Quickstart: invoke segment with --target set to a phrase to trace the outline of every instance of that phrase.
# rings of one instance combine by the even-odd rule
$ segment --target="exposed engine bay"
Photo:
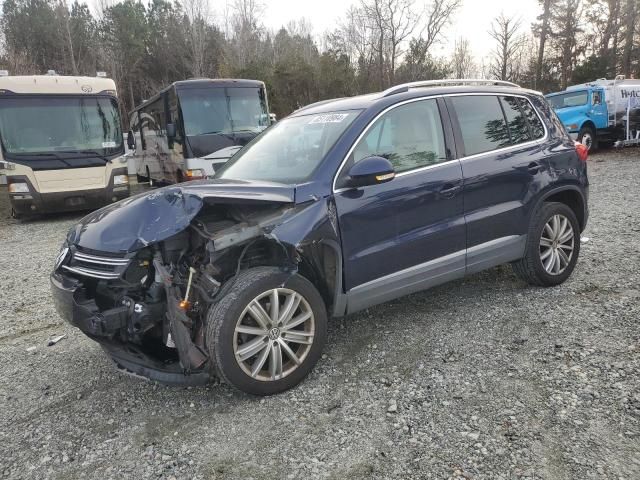
[[[52,277],[57,308],[61,315],[103,346],[122,370],[166,383],[194,384],[207,382],[215,367],[210,360],[207,348],[207,315],[211,307],[223,297],[241,271],[258,266],[273,266],[292,274],[303,269],[308,277],[317,279],[322,294],[329,302],[334,296],[335,282],[325,280],[336,278],[337,259],[334,248],[314,237],[325,230],[329,240],[336,238],[336,231],[326,212],[327,206],[323,201],[311,201],[304,205],[278,201],[200,200],[199,208],[191,208],[193,199],[180,187],[170,187],[142,197],[134,197],[126,209],[151,205],[163,215],[153,224],[154,216],[141,211],[145,222],[137,222],[133,216],[121,211],[117,218],[124,223],[93,233],[92,226],[103,224],[105,212],[86,219],[70,232]],[[309,232],[288,231],[287,218],[309,215]],[[172,219],[180,201],[188,214]],[[107,247],[96,245],[97,238],[111,242]],[[114,229],[126,230],[123,225],[129,229],[112,238]],[[128,244],[122,243],[131,234]]]

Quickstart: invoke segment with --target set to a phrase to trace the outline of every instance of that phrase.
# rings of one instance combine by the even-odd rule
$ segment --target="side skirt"
[[[346,313],[349,314],[403,296],[433,287],[494,266],[517,260],[523,256],[526,244],[526,235],[514,235],[500,238],[411,267],[385,276],[357,286],[346,293]]]

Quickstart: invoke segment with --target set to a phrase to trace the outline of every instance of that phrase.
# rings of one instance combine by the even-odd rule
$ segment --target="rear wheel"
[[[564,282],[574,270],[580,250],[580,227],[573,210],[563,203],[550,202],[544,204],[533,217],[529,229],[526,249],[524,258],[512,264],[516,274],[529,284],[541,286],[553,286]]]
[[[268,395],[281,392],[293,387],[305,378],[320,357],[326,338],[327,317],[324,303],[316,288],[301,275],[287,273],[274,268],[261,267],[250,269],[241,273],[220,301],[212,307],[208,314],[207,342],[210,358],[214,360],[217,372],[224,381],[245,392],[258,395]]]
[[[596,133],[591,127],[587,126],[583,126],[580,130],[578,137],[578,141],[587,147],[588,151],[595,151],[597,148]]]

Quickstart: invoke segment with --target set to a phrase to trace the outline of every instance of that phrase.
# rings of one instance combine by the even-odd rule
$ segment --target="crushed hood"
[[[124,253],[135,251],[149,245],[166,239],[186,229],[205,204],[262,203],[295,203],[295,186],[275,183],[219,179],[198,181],[177,185],[173,185],[125,199],[89,214],[70,230],[67,239],[69,243],[88,249],[105,252]]]

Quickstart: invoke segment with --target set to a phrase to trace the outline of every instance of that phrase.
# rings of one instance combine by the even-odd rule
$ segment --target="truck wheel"
[[[325,305],[316,288],[304,277],[269,267],[251,268],[240,273],[222,299],[208,310],[206,340],[210,357],[220,378],[229,384],[247,393],[258,395],[268,395],[278,393],[293,387],[305,378],[320,357],[326,339],[327,317]]]
[[[541,208],[533,215],[528,232],[524,258],[511,264],[515,273],[523,280],[532,285],[548,287],[563,283],[571,274],[575,267],[580,249],[580,228],[576,217],[572,209],[563,203],[553,202],[543,203]]]
[[[580,130],[578,136],[578,141],[587,147],[587,151],[595,151],[597,148],[596,132],[590,127],[588,126],[583,126]]]

